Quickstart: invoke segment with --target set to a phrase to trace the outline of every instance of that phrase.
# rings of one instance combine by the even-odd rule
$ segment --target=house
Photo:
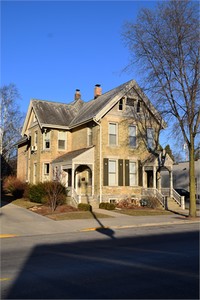
[[[189,192],[189,161],[184,161],[176,163],[173,166],[173,183],[174,189],[183,189]],[[200,201],[200,161],[199,157],[196,161],[195,159],[195,180],[196,196],[196,200]],[[169,187],[169,180],[167,172],[163,172],[162,181],[162,186],[165,187]]]
[[[17,175],[19,179],[31,183],[35,183],[47,180],[60,180],[67,188],[72,198],[77,202],[88,202],[93,203],[106,202],[114,202],[127,197],[135,197],[140,198],[144,190],[150,188],[161,192],[161,170],[164,166],[168,170],[171,192],[172,190],[172,168],[173,162],[169,156],[159,150],[159,132],[167,126],[158,112],[134,80],[131,80],[103,94],[101,86],[97,84],[94,89],[94,99],[85,103],[81,98],[80,89],[75,91],[74,101],[69,104],[45,101],[35,99],[31,100],[22,131],[22,138],[18,145],[18,162]]]

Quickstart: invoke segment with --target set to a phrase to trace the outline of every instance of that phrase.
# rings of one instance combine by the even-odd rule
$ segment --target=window
[[[154,147],[154,129],[152,128],[147,128],[147,146],[149,149],[153,149]]]
[[[49,163],[44,163],[44,175],[49,175],[50,165]]]
[[[140,114],[141,108],[141,103],[138,99],[137,104],[136,110],[138,114],[139,112]]]
[[[34,136],[34,145],[37,146],[38,140],[38,133],[39,132],[35,131]]]
[[[66,132],[64,131],[58,131],[58,149],[61,150],[65,150],[66,146]]]
[[[33,177],[33,183],[35,184],[36,183],[37,173],[37,163],[34,163]]]
[[[130,126],[129,127],[129,141],[130,147],[136,147],[136,126],[132,125]]]
[[[109,145],[113,146],[116,145],[117,145],[117,124],[115,123],[109,123]]]
[[[88,127],[87,136],[87,145],[90,146],[92,145],[92,128]]]
[[[116,186],[117,184],[117,167],[116,160],[109,160],[108,169],[108,178],[109,186]]]
[[[122,111],[123,109],[124,102],[124,98],[120,99],[120,100],[118,104],[119,106],[118,105],[118,110]]]
[[[131,161],[129,163],[129,182],[130,186],[135,186],[136,184],[136,163]]]
[[[43,148],[46,149],[50,149],[50,131],[47,131],[43,133]]]

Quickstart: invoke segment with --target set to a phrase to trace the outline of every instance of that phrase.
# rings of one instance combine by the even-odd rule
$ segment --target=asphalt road
[[[2,299],[199,299],[199,224],[182,224],[157,227],[120,229],[113,234],[110,229],[90,232],[45,235],[24,237],[16,237],[1,240],[1,285]]]

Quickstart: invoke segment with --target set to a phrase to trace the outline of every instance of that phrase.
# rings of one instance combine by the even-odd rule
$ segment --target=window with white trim
[[[124,100],[125,98],[124,97],[120,99],[118,103],[118,109],[119,111],[123,111],[124,107]]]
[[[92,146],[92,129],[93,128],[89,127],[87,129],[87,146]]]
[[[136,109],[137,113],[140,113],[141,111],[141,101],[139,100],[138,99]]]
[[[118,128],[116,123],[109,123],[109,144],[110,146],[114,146],[117,145],[117,134]]]
[[[61,150],[65,150],[66,148],[66,135],[67,135],[65,131],[58,131],[58,149]]]
[[[149,149],[153,149],[154,147],[154,129],[152,128],[147,128],[147,146]]]
[[[37,173],[37,163],[34,163],[33,174],[33,183],[35,184],[36,183]]]
[[[136,147],[136,127],[135,125],[131,125],[130,127],[129,125],[129,143],[130,147],[134,147],[132,148]]]
[[[38,140],[38,131],[35,131],[34,134],[34,145],[37,146]]]
[[[50,145],[51,143],[50,142],[51,132],[49,131],[47,131],[43,133],[43,149],[50,149]]]
[[[136,175],[136,162],[130,161],[129,162],[129,185],[131,186],[135,186],[137,184],[136,179],[137,178]]]
[[[44,163],[44,169],[43,167],[44,173],[45,176],[49,176],[50,170],[50,164],[48,163]]]
[[[118,185],[117,180],[117,161],[115,160],[109,159],[108,164],[108,178],[109,186],[114,186]]]

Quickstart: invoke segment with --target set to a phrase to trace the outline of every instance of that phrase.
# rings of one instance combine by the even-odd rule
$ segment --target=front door
[[[147,176],[147,188],[153,188],[153,171],[149,171],[151,170],[147,171],[146,170]]]

